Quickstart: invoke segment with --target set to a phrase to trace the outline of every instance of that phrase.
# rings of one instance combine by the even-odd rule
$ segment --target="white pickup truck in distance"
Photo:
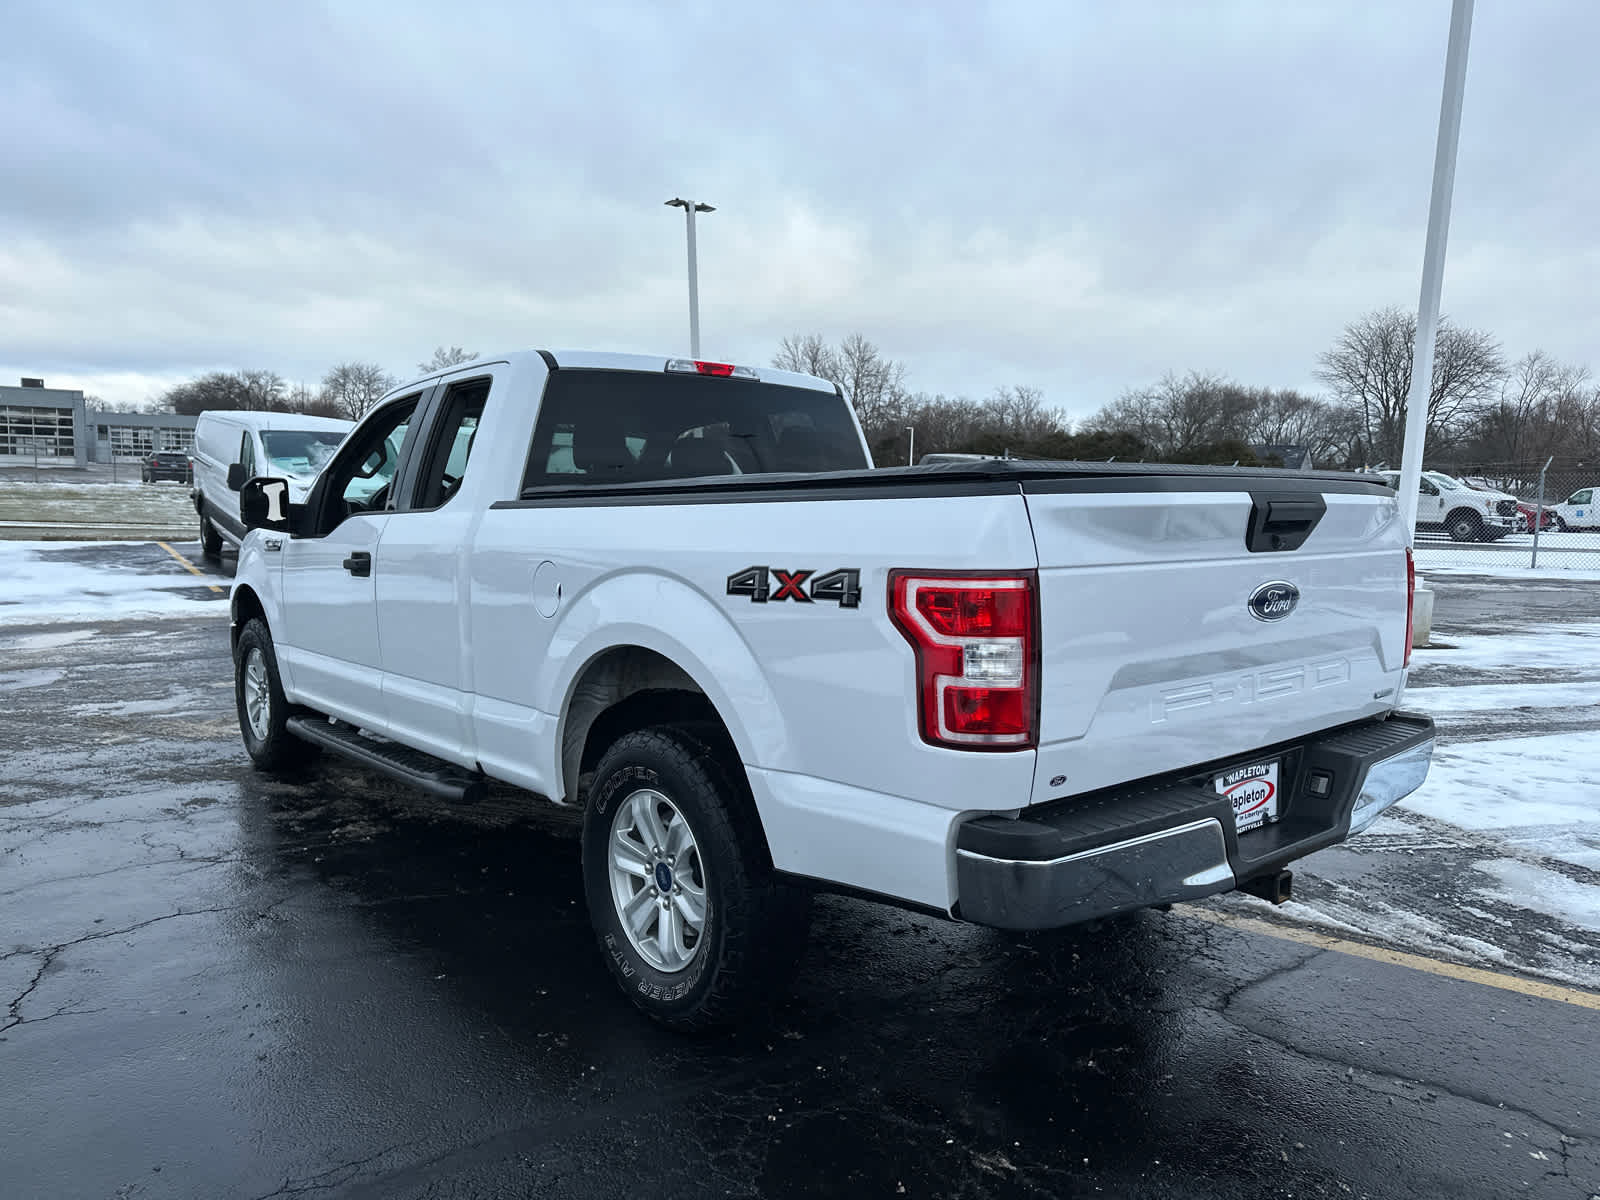
[[[1425,779],[1434,743],[1430,720],[1396,712],[1409,660],[1410,553],[1392,489],[1373,477],[1241,469],[993,461],[873,471],[857,421],[833,384],[780,370],[610,354],[526,352],[469,364],[397,389],[364,418],[296,505],[282,480],[254,478],[240,491],[245,537],[231,600],[238,714],[246,748],[260,768],[287,771],[326,749],[449,798],[471,800],[492,779],[583,809],[582,860],[587,904],[610,970],[638,1007],[674,1028],[701,1028],[740,1017],[794,969],[812,890],[843,890],[1001,929],[1043,929],[1240,888],[1283,899],[1289,862],[1355,834]]]

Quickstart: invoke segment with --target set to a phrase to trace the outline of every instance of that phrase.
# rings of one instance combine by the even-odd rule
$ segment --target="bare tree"
[[[1250,390],[1219,376],[1192,371],[1180,376],[1168,373],[1154,387],[1131,390],[1091,418],[1086,427],[1091,430],[1132,433],[1161,458],[1187,453],[1224,441],[1243,441],[1255,401]]]
[[[835,349],[818,334],[792,335],[783,339],[772,365],[821,377],[835,383],[855,411],[871,447],[904,435],[913,401],[904,384],[905,372],[903,364],[884,358],[877,346],[860,333],[851,333]]]
[[[1042,389],[1027,385],[1013,385],[997,388],[983,404],[988,426],[1003,437],[1016,439],[1019,443],[1066,431],[1066,425],[1059,410],[1045,406]]]
[[[194,415],[204,411],[233,410],[247,407],[247,397],[243,381],[238,374],[218,371],[208,373],[170,388],[162,397],[161,404],[164,409],[181,414]]]
[[[1320,398],[1289,389],[1250,388],[1252,403],[1243,428],[1244,440],[1255,446],[1299,446],[1305,448],[1314,462],[1319,464],[1346,463],[1358,429],[1347,410]]]
[[[331,402],[323,398],[321,393],[312,389],[303,383],[297,383],[288,389],[284,401],[284,408],[289,412],[313,416],[339,418],[342,412]]]
[[[357,420],[369,409],[396,383],[377,363],[348,362],[332,367],[323,378],[318,400],[345,419]]]
[[[440,346],[435,349],[430,359],[418,364],[419,375],[430,375],[464,363],[472,362],[479,357],[477,352],[468,352],[457,346]]]
[[[1348,325],[1334,347],[1320,356],[1317,377],[1329,386],[1335,400],[1358,417],[1371,466],[1379,462],[1399,463],[1403,442],[1405,401],[1410,388],[1416,324],[1415,315],[1393,307],[1369,314]],[[1438,329],[1427,416],[1427,446],[1430,453],[1457,443],[1467,433],[1468,419],[1495,396],[1506,367],[1497,341],[1487,332],[1457,327],[1441,316]]]
[[[283,410],[286,406],[286,383],[282,377],[270,370],[256,369],[237,371],[239,408],[250,410]]]
[[[843,370],[834,351],[819,334],[798,335],[784,337],[772,361],[772,365],[779,368],[812,375],[838,382]]]
[[[1592,442],[1592,422],[1583,416],[1590,372],[1584,367],[1560,363],[1541,351],[1534,351],[1513,363],[1500,384],[1497,401],[1485,407],[1476,435],[1462,450],[1462,456],[1488,462],[1519,462],[1569,454],[1575,445]]]

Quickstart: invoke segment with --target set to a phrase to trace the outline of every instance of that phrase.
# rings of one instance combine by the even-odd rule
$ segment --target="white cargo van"
[[[238,487],[257,475],[287,478],[295,502],[302,500],[313,479],[355,423],[345,420],[286,413],[254,411],[210,411],[201,413],[196,423],[193,456],[193,499],[199,519],[202,550],[209,557],[220,553],[224,539],[237,547],[245,531],[239,516]]]

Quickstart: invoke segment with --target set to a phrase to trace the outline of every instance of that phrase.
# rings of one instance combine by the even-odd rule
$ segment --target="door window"
[[[1593,489],[1583,489],[1573,494],[1569,501],[1570,504],[1581,505],[1590,503],[1592,496]]]
[[[245,479],[255,478],[257,474],[255,453],[252,434],[247,431],[242,434],[238,461],[244,468]]]
[[[437,508],[448,502],[459,489],[464,478],[492,381],[486,378],[456,383],[450,387],[440,408],[440,415],[429,443],[428,458],[419,476],[415,507],[419,509]]]
[[[411,421],[420,399],[420,393],[392,403],[378,411],[351,435],[328,470],[321,531],[326,532],[350,515],[360,512],[390,509],[390,488],[397,471]]]

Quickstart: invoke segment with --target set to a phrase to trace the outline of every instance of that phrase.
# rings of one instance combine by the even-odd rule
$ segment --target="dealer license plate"
[[[1214,777],[1214,787],[1217,792],[1231,801],[1237,832],[1243,833],[1277,820],[1279,808],[1279,762],[1275,760],[1235,768]]]

